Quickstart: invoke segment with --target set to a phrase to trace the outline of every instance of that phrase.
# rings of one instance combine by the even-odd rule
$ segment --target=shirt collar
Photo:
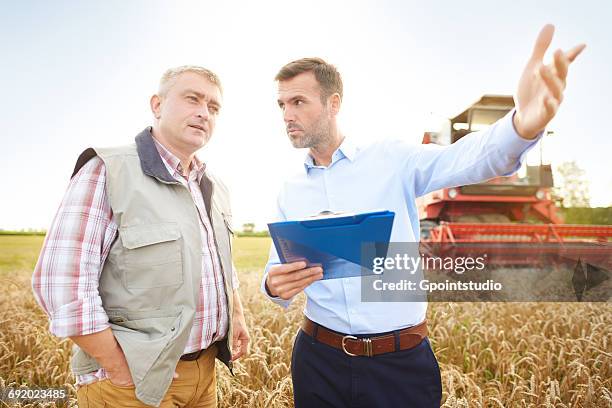
[[[351,138],[345,137],[338,149],[334,152],[332,156],[332,160],[329,166],[330,168],[334,163],[346,157],[349,161],[354,162],[358,148],[354,141]],[[322,167],[315,165],[314,160],[309,151],[305,156],[304,165],[307,173],[311,168]]]
[[[168,171],[175,177],[183,175],[182,166],[179,158],[177,157],[158,141],[153,136],[153,140],[161,158]],[[189,175],[194,171],[198,181],[198,183],[204,173],[206,166],[195,154],[190,166]]]

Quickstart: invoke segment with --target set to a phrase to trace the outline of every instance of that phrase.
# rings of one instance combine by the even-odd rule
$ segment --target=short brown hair
[[[309,72],[313,72],[317,81],[321,88],[321,99],[324,103],[328,97],[335,93],[339,93],[341,100],[343,95],[343,84],[340,74],[334,65],[328,63],[320,58],[312,57],[314,58],[304,58],[293,61],[282,67],[275,77],[275,81],[283,81],[291,79],[302,73]]]
[[[172,85],[178,76],[186,72],[191,72],[199,75],[205,78],[218,87],[221,95],[223,92],[219,77],[215,73],[208,69],[200,66],[190,65],[184,65],[177,67],[171,68],[165,71],[160,80],[158,94],[161,96],[165,96]]]

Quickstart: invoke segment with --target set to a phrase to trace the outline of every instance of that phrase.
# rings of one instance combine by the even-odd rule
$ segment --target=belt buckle
[[[373,356],[372,342],[371,338],[363,338],[361,341],[363,342],[363,346],[364,350],[363,350],[366,356],[371,357]],[[351,339],[356,340],[361,340],[356,337],[351,335],[345,335],[342,339],[341,346],[342,344],[342,349],[347,355],[352,356],[359,356],[356,354],[354,354],[350,352],[346,349],[346,340]]]
[[[357,356],[357,354],[354,354],[350,352],[346,349],[345,343],[347,339],[351,339],[358,340],[358,338],[354,336],[350,335],[346,335],[342,337],[342,343],[341,341],[342,349],[347,355],[352,356]]]

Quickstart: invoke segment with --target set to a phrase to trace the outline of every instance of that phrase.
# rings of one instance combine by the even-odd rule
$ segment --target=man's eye
[[[300,105],[303,104],[303,101],[301,100],[297,100],[293,103],[296,105]]]
[[[219,112],[219,108],[214,106],[210,106],[212,107],[209,107],[209,111],[214,114],[218,114]]]
[[[198,100],[195,96],[191,95],[187,96],[187,99],[192,102],[198,102]]]

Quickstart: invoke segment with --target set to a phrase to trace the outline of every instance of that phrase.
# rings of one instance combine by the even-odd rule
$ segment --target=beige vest
[[[136,397],[147,405],[158,406],[170,385],[177,363],[185,348],[192,325],[198,299],[202,268],[202,245],[197,211],[189,190],[170,175],[160,158],[148,127],[136,137],[136,144],[114,148],[88,149],[80,155],[73,175],[90,159],[97,154],[104,162],[106,170],[106,187],[114,218],[118,225],[118,235],[103,266],[99,283],[99,292],[114,335],[124,351],[136,389]],[[233,304],[231,246],[231,214],[227,189],[207,172],[200,185],[212,226],[222,268],[230,319],[228,335],[220,345],[218,358],[231,369],[230,355]],[[74,344],[71,365],[74,375],[91,372],[101,368],[95,360]]]

